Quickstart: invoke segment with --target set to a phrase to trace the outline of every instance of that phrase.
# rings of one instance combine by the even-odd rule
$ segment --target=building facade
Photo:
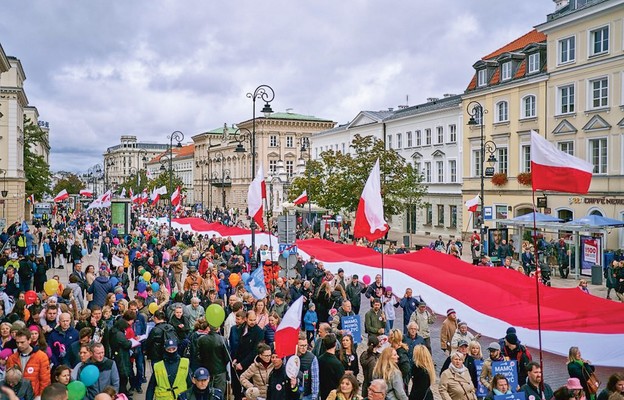
[[[188,206],[190,201],[194,198],[194,168],[195,160],[194,156],[195,146],[193,143],[179,147],[174,146],[172,149],[171,167],[174,175],[182,181],[183,185],[183,205]],[[147,175],[150,179],[154,179],[164,172],[168,171],[169,165],[169,152],[168,150],[151,158],[151,160],[146,163]],[[171,192],[161,198],[170,198]]]
[[[40,143],[31,145],[31,150],[37,155],[43,157],[44,161],[49,165],[50,144],[49,137],[49,124],[47,121],[43,121],[39,120],[39,113],[37,108],[33,106],[28,106],[24,108],[25,116],[30,122],[39,127],[42,131],[44,135],[44,140]]]
[[[116,186],[121,184],[139,171],[145,170],[148,162],[153,158],[168,149],[168,144],[153,143],[147,142],[139,142],[136,136],[128,135],[122,135],[119,144],[108,148],[104,154],[104,159],[103,166],[105,191]]]

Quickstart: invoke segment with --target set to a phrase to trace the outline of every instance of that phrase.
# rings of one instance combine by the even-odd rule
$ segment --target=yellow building
[[[585,195],[572,195],[560,193],[547,193],[548,205],[553,214],[565,219],[573,219],[593,214],[624,220],[624,79],[624,0],[597,1],[587,0],[560,0],[556,11],[548,16],[546,22],[537,26],[537,30],[547,36],[549,73],[547,106],[546,137],[560,149],[594,164],[594,173],[589,193]],[[624,229],[618,229],[609,236],[605,247],[612,249],[624,247]]]
[[[530,131],[534,130],[541,133],[545,132],[547,107],[546,102],[546,35],[533,30],[474,63],[475,74],[463,96],[464,121],[468,122],[474,117],[472,123],[464,126],[463,147],[463,181],[462,196],[464,202],[480,195],[482,176],[494,174],[483,178],[484,222],[491,227],[490,219],[511,218],[532,211],[531,188],[517,181],[519,174],[530,171]],[[462,213],[464,230],[469,232],[480,227],[480,211],[473,213]],[[485,145],[482,150],[482,133]]]

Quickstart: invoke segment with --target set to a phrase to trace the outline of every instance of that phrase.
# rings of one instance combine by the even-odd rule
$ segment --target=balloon
[[[110,283],[114,286],[117,286],[119,282],[118,278],[114,277],[112,277],[109,279]]]
[[[364,275],[362,278],[363,283],[366,285],[370,284],[371,280],[371,277],[368,275]]]
[[[119,245],[120,241],[118,238],[113,238],[113,244],[115,245]]]
[[[150,303],[148,307],[149,312],[153,314],[158,310],[158,306],[157,304],[153,302],[154,303]]]
[[[216,327],[220,327],[223,322],[224,322],[225,318],[225,311],[220,305],[216,304],[212,304],[206,309],[205,314],[206,320],[211,326]]]
[[[68,395],[68,400],[81,400],[85,397],[86,393],[86,388],[85,384],[81,381],[72,381],[67,385]],[[98,375],[99,377],[99,370]]]
[[[86,386],[91,386],[97,382],[99,378],[100,373],[98,367],[94,365],[88,365],[81,370],[79,378],[81,382]]]
[[[146,271],[144,268],[142,268],[139,270],[139,274],[142,276]]]
[[[81,253],[83,257],[87,255],[88,251],[87,253],[87,249],[82,249]]]
[[[33,303],[37,300],[37,295],[35,291],[31,290],[30,290],[26,292],[24,298],[27,305],[35,304]]]
[[[144,292],[146,289],[146,284],[143,282],[139,282],[137,285],[137,291],[140,292]]]
[[[288,259],[290,255],[291,254],[289,250],[285,250],[282,252],[282,256],[286,259]]]
[[[51,296],[57,293],[59,285],[58,281],[54,279],[51,279],[44,283],[44,289],[45,293]]]
[[[160,285],[157,283],[155,282],[151,284],[151,285],[153,292],[158,292],[160,288]]]
[[[138,279],[138,282],[141,283],[146,283],[142,276],[141,275]]]
[[[155,237],[154,236],[151,240],[152,244],[156,245],[158,243],[158,239]]]
[[[143,273],[143,279],[147,282],[149,282],[151,278],[151,273],[146,271],[146,272]]]
[[[242,281],[246,283],[249,279],[250,278],[250,274],[246,272],[242,274]]]
[[[119,293],[115,294],[115,298],[117,302],[118,301],[124,298],[124,297],[123,293]]]
[[[229,275],[229,283],[230,283],[232,287],[234,287],[240,282],[241,278],[239,274],[233,273]]]

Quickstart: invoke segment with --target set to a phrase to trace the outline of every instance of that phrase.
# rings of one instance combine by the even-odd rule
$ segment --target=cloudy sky
[[[244,96],[260,84],[272,85],[276,93],[272,108],[279,112],[291,107],[295,112],[326,118],[341,123],[349,122],[360,110],[378,110],[405,104],[407,94],[411,105],[424,102],[427,97],[439,97],[445,93],[462,93],[472,76],[472,64],[481,57],[530,30],[554,10],[553,0],[313,0],[231,0],[135,0],[131,1],[93,0],[86,1],[4,0],[1,13],[0,43],[7,54],[21,59],[27,76],[26,91],[30,104],[38,108],[41,119],[51,123],[52,170],[82,171],[99,161],[107,147],[118,143],[121,135],[132,134],[145,141],[164,142],[170,132],[181,129],[189,142],[194,134],[251,118],[251,101]]]

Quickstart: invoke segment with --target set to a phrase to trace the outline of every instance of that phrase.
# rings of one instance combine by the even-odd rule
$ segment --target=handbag
[[[599,389],[600,383],[601,383],[593,372],[589,372],[588,370],[583,367],[584,372],[587,374],[587,380],[586,378],[589,394],[597,394]]]

